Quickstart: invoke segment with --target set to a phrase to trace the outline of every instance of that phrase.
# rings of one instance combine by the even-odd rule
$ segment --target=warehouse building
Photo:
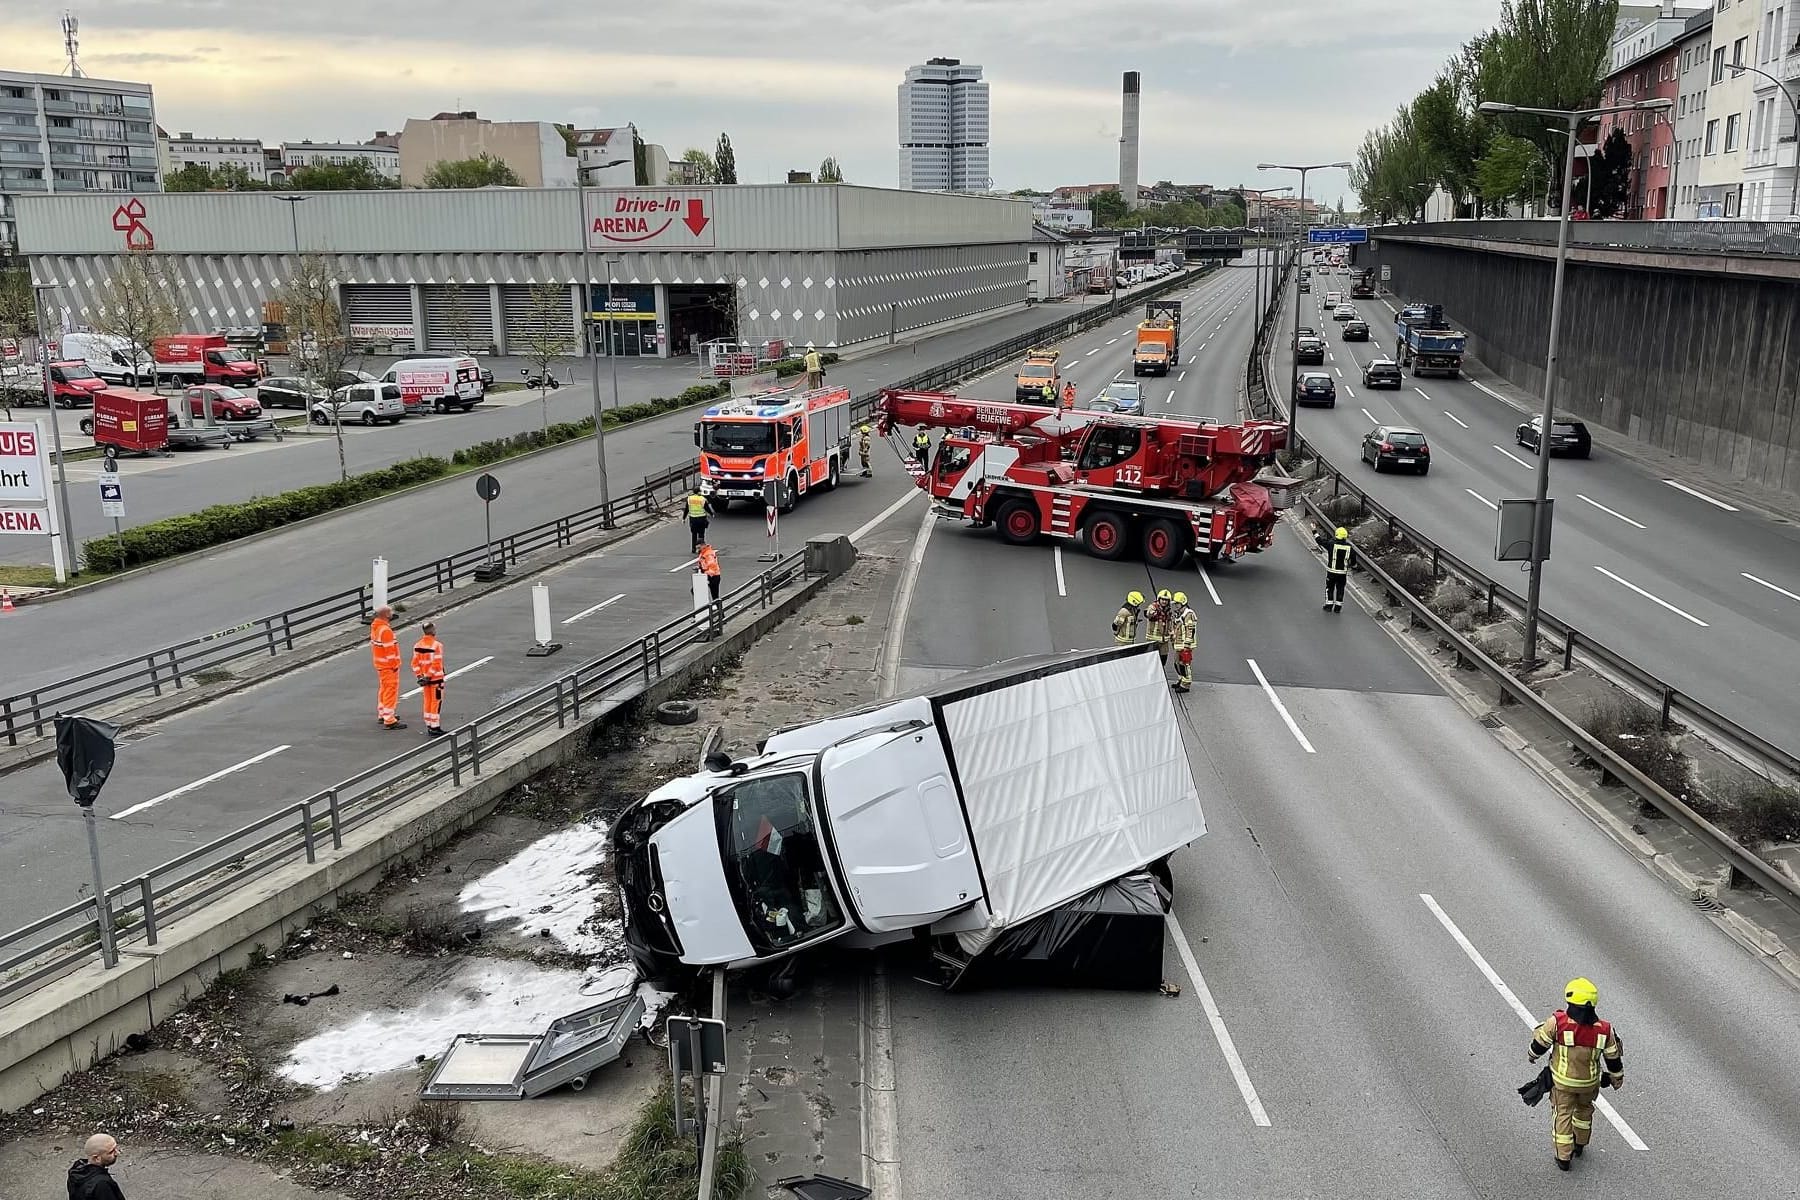
[[[198,332],[259,325],[300,255],[323,255],[335,265],[351,336],[389,343],[394,351],[465,348],[506,353],[522,339],[538,285],[567,288],[570,337],[580,328],[584,288],[592,327],[610,330],[602,348],[625,355],[678,356],[714,340],[842,348],[991,315],[1026,302],[1033,230],[1030,205],[998,198],[929,194],[830,184],[653,188],[417,190],[367,192],[60,195],[19,198],[19,239],[35,282],[51,287],[52,322],[78,329],[127,245],[152,245],[182,281],[190,328]]]

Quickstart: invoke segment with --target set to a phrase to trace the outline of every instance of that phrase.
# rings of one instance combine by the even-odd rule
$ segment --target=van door
[[[894,932],[927,925],[982,898],[979,870],[963,813],[936,730],[922,726],[901,732],[877,731],[827,749],[820,762],[826,820],[844,882],[860,925],[873,932]]]

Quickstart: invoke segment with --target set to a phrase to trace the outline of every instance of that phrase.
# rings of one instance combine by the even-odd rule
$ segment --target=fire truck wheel
[[[1088,552],[1095,557],[1106,560],[1118,560],[1123,556],[1130,543],[1129,531],[1126,519],[1118,514],[1103,511],[1094,514],[1083,525]]]
[[[1027,500],[1013,500],[1002,506],[996,518],[996,525],[1003,539],[1012,544],[1025,545],[1037,540],[1040,530],[1040,519],[1036,505]]]
[[[1182,529],[1175,521],[1165,518],[1157,518],[1148,523],[1143,534],[1143,557],[1150,565],[1165,569],[1172,569],[1179,566],[1187,550],[1187,540]]]
[[[708,499],[715,514],[722,515],[726,513],[729,509],[731,504],[731,500],[725,496],[714,495]]]
[[[840,474],[838,459],[832,458],[828,465],[828,475],[822,486],[824,491],[834,491],[839,484]]]
[[[793,511],[796,505],[798,496],[798,478],[791,472],[784,484],[778,489],[777,502],[777,511],[784,515]]]

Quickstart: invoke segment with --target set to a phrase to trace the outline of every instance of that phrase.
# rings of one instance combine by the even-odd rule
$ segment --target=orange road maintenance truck
[[[735,398],[707,408],[695,428],[695,440],[700,449],[700,487],[715,511],[723,514],[734,500],[765,502],[765,486],[772,484],[777,511],[790,512],[800,496],[814,490],[834,490],[848,461],[851,429],[850,394],[848,387],[826,387],[811,390],[775,389]]]
[[[1015,399],[1019,402],[1044,405],[1043,388],[1048,385],[1053,396],[1060,396],[1061,382],[1058,367],[1059,351],[1051,348],[1032,348],[1027,351],[1025,359],[1017,373]]]

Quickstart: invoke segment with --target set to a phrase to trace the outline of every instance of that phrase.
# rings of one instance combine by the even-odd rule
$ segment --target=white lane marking
[[[698,562],[697,558],[691,558],[670,568],[668,573],[676,573],[694,565]]]
[[[1124,372],[1122,368],[1119,371],[1115,373],[1114,379],[1115,381],[1122,378]]]
[[[1252,1082],[1182,929],[1173,912],[1167,912],[1165,918],[1194,991],[1201,1004],[1219,1047],[1255,1125],[1270,1128],[1271,1123]]]
[[[624,594],[620,593],[613,596],[573,615],[560,622],[565,625],[579,621],[601,610],[623,598]]]
[[[851,543],[859,542],[868,534],[885,522],[905,505],[923,493],[922,489],[908,489],[908,491],[878,514],[850,534]]]
[[[1268,698],[1291,732],[1306,753],[1312,754],[1316,752],[1262,672],[1255,659],[1246,659],[1248,664]]]
[[[1213,603],[1217,606],[1222,606],[1222,600],[1216,590],[1201,560],[1195,559],[1196,568]]]
[[[1334,366],[1333,369],[1334,371],[1340,379],[1344,377],[1341,367]]]
[[[1729,512],[1736,512],[1741,511],[1736,507],[1712,497],[1672,479],[1664,479],[1664,483],[1676,489],[1715,506]]]
[[[491,661],[494,656],[490,655],[476,660],[445,675],[446,680],[455,678],[480,667]],[[421,694],[422,688],[416,687],[402,694],[401,699],[408,699]]]
[[[1479,382],[1473,379],[1467,379],[1471,385],[1493,398],[1507,404],[1511,407],[1514,406],[1505,397],[1496,392]]]
[[[1366,407],[1360,409],[1372,424],[1379,425],[1380,423]]]
[[[1526,462],[1499,445],[1493,443],[1493,448],[1519,465],[1529,470],[1534,469],[1532,464]]]
[[[1432,896],[1421,892],[1419,897],[1508,1006],[1530,1028],[1535,1029],[1538,1021],[1526,1007]],[[1635,1150],[1647,1150],[1647,1146],[1604,1097],[1596,1097],[1596,1105],[1628,1145]]]
[[[1442,414],[1466,430],[1471,427],[1463,422],[1452,413],[1446,410]]]
[[[1099,353],[1100,353],[1100,348],[1095,348],[1097,349],[1088,352],[1084,357],[1091,357]]]
[[[1344,391],[1348,397],[1353,399],[1355,398],[1355,394],[1352,388],[1346,383],[1343,388]]]
[[[1577,494],[1577,498],[1610,515],[1641,530],[1646,529],[1644,525],[1592,499],[1584,494]]]
[[[1054,561],[1058,593],[1059,597],[1067,597],[1066,585],[1060,546],[1055,546],[1054,551]]]
[[[284,744],[263,752],[243,761],[171,790],[114,814],[110,814],[110,819],[119,820],[164,802],[192,792],[209,784],[261,762],[287,750],[291,746]]]
[[[1497,511],[1499,506],[1494,502],[1489,500],[1485,497],[1471,489],[1464,488],[1467,493],[1492,510]]]
[[[1430,398],[1426,392],[1421,388],[1414,386],[1413,390],[1428,401]]]
[[[1787,590],[1759,577],[1746,572],[1740,572],[1741,576],[1753,582],[1796,601],[1800,601],[1800,595]]]
[[[1120,338],[1116,336],[1103,344],[1107,345],[1111,345],[1116,343]]]
[[[1595,565],[1595,569],[1609,578],[1666,609],[1702,628],[1709,628],[1707,623],[1660,598],[1603,567]]]
[[[1179,372],[1177,380],[1178,383],[1184,381],[1186,372],[1185,369]]]

